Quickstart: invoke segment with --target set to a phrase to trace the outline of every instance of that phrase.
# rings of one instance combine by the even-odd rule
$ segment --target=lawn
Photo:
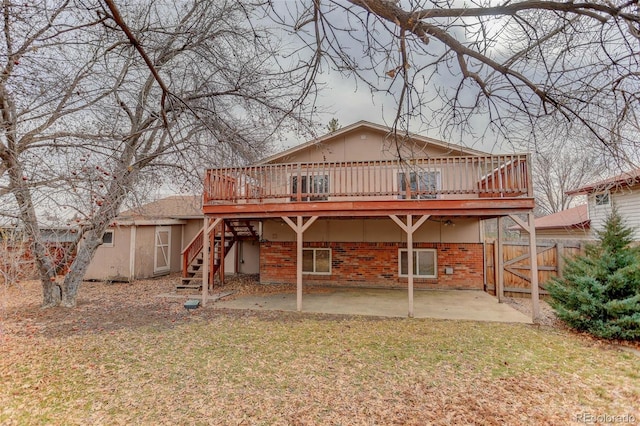
[[[85,284],[76,311],[39,310],[37,282],[4,290],[0,338],[0,424],[245,424],[249,425],[296,424],[364,425],[383,424],[563,424],[603,416],[640,421],[640,356],[617,347],[557,328],[524,325],[454,321],[330,316],[275,312],[221,311],[210,306],[188,313],[179,301],[154,297],[171,286],[166,279],[133,284]]]

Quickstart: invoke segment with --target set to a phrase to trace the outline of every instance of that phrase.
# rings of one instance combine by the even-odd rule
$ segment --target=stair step
[[[203,287],[202,286],[201,284],[177,284],[175,288],[177,289],[175,290],[187,290],[185,289],[194,290],[199,290]]]

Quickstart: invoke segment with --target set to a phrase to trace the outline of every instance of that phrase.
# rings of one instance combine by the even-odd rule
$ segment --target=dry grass
[[[208,306],[189,313],[181,307],[183,300],[161,299],[154,295],[170,291],[175,281],[165,279],[126,284],[85,283],[81,291],[76,310],[40,310],[38,283],[26,283],[4,291],[0,340],[0,424],[266,424],[351,424],[565,424],[577,420],[578,414],[634,416],[640,422],[640,358],[608,344],[556,328],[523,325],[453,321],[363,318],[276,312],[221,311]],[[246,293],[257,290],[248,282],[236,285]],[[291,289],[270,287],[271,292]]]

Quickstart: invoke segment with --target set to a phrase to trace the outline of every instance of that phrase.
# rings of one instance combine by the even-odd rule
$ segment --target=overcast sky
[[[323,126],[319,129],[319,135],[326,134],[326,126],[331,119],[335,117],[339,120],[339,124],[343,127],[354,123],[363,120],[378,124],[391,126],[396,113],[396,103],[391,95],[383,93],[372,93],[364,84],[355,82],[353,78],[348,78],[335,71],[323,75],[324,86],[319,95],[317,102],[319,111],[327,111],[319,113],[316,120]],[[472,138],[460,137],[456,140],[445,140],[436,129],[427,130],[419,121],[411,122],[410,131],[426,136],[463,146],[492,153],[514,152],[514,147],[505,147],[496,142],[496,139],[487,138],[479,141]],[[307,141],[292,135],[282,144],[284,149]],[[523,149],[515,150],[519,152],[525,151]]]

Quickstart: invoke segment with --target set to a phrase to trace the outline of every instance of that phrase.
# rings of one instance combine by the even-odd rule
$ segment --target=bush
[[[615,206],[606,221],[604,229],[596,233],[599,242],[587,247],[584,255],[567,260],[563,278],[554,278],[547,286],[551,298],[550,303],[560,318],[573,328],[607,339],[640,340],[640,249],[632,246],[633,229],[625,225]]]

